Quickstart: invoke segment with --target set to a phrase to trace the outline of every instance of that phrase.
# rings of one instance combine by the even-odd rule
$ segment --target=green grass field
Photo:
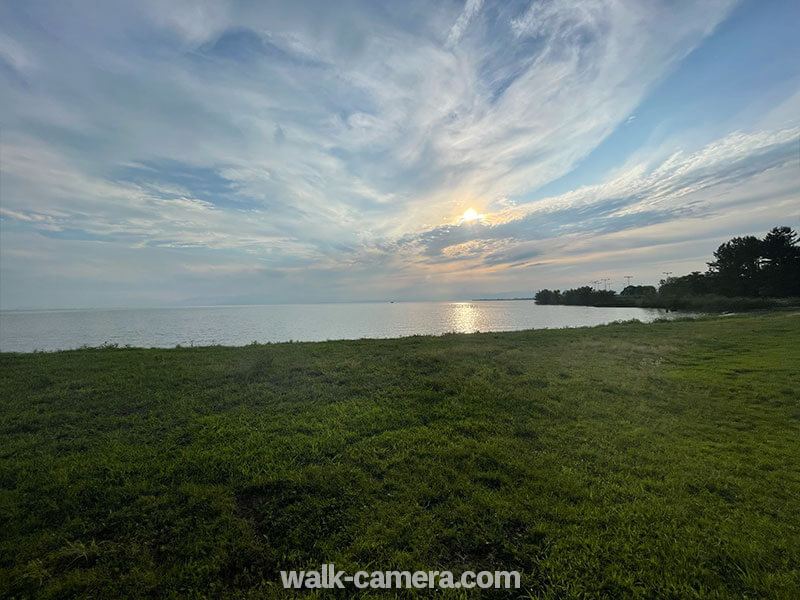
[[[341,570],[520,570],[524,590],[441,594],[449,597],[620,598],[799,598],[800,586],[800,312],[652,323],[625,323],[595,328],[339,342],[256,345],[240,348],[106,349],[0,356],[0,596],[56,598],[195,597],[294,597],[280,586],[278,571],[333,562]],[[360,597],[428,597],[433,591],[359,592]],[[337,597],[356,597],[352,586]]]

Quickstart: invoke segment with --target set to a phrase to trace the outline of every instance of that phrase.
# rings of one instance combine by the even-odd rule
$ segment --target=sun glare
[[[473,221],[480,218],[483,215],[479,215],[474,209],[470,208],[462,215],[462,220],[465,222]]]

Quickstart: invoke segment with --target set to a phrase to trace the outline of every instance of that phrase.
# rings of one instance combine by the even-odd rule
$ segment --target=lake
[[[0,350],[20,352],[45,351],[114,344],[141,347],[173,347],[177,345],[244,345],[253,342],[315,341],[339,339],[382,338],[454,332],[498,331],[589,326],[630,319],[648,322],[658,318],[683,316],[688,313],[667,313],[661,309],[617,308],[537,305],[532,301],[481,301],[477,302],[404,302],[195,307],[187,308],[37,310],[0,311]]]

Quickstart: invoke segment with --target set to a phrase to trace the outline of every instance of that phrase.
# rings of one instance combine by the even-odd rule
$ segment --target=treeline
[[[800,250],[797,233],[787,226],[773,228],[762,240],[754,236],[736,237],[718,247],[705,273],[697,271],[680,277],[670,277],[661,281],[657,290],[654,286],[628,286],[618,295],[613,290],[596,290],[588,286],[563,291],[543,289],[536,293],[535,299],[538,304],[554,304],[600,306],[632,306],[709,311],[742,310],[795,304],[800,302]]]
[[[588,286],[576,288],[563,291],[546,289],[538,291],[535,295],[536,304],[584,305],[585,306],[616,306],[617,296],[615,292],[610,290],[596,290]]]

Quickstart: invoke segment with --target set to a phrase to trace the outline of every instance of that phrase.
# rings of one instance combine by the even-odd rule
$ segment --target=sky
[[[635,284],[657,284],[664,274],[704,270],[716,246],[736,235],[763,235],[775,225],[800,226],[800,4],[795,0],[567,0],[400,2],[261,2],[158,0],[88,2],[46,0],[0,3],[0,308],[114,307],[401,300],[451,300],[532,295],[536,289],[577,287],[605,277],[619,291],[628,275]]]

